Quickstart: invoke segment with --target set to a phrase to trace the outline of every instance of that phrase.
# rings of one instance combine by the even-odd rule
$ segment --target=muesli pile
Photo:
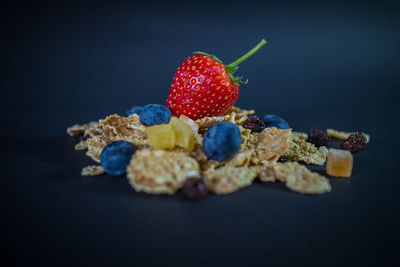
[[[341,132],[330,129],[325,132],[313,129],[308,133],[294,132],[286,121],[278,116],[269,114],[259,117],[254,114],[254,110],[245,110],[233,106],[237,99],[239,84],[244,82],[233,74],[238,68],[238,64],[248,58],[266,43],[263,39],[255,48],[229,65],[224,65],[217,57],[201,52],[196,52],[181,64],[174,78],[167,100],[166,105],[150,104],[143,107],[135,106],[128,110],[125,116],[114,114],[102,119],[82,125],[75,125],[67,129],[68,135],[81,135],[81,140],[74,148],[78,150],[87,150],[86,155],[101,165],[88,166],[82,169],[82,176],[100,175],[106,173],[117,176],[126,174],[130,184],[135,190],[152,194],[173,194],[182,188],[185,195],[193,199],[202,199],[210,191],[216,194],[228,194],[250,185],[257,178],[264,182],[282,181],[290,190],[306,194],[322,194],[331,190],[331,185],[327,178],[301,164],[323,165],[327,162],[326,171],[329,176],[350,177],[353,163],[352,153],[356,153],[365,147],[369,139],[369,135],[359,132]],[[341,149],[328,148],[331,136],[342,140]]]

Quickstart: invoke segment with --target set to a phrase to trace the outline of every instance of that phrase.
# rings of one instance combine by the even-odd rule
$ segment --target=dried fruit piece
[[[217,194],[226,194],[231,193],[251,184],[256,176],[256,170],[253,168],[241,167],[241,168],[229,166],[224,166],[217,169],[204,172],[204,176],[205,182],[208,188],[212,191]]]
[[[308,135],[308,139],[307,141],[312,143],[313,144],[317,147],[323,146],[327,146],[329,143],[330,139],[327,133],[317,129],[311,129]]]
[[[267,128],[258,135],[258,141],[256,149],[256,153],[259,160],[264,161],[272,162],[277,161],[279,157],[283,154],[291,147],[293,143],[291,140],[291,129],[284,130],[275,128],[276,127],[270,127],[272,128]]]
[[[153,194],[159,194],[163,193],[172,194],[182,187],[187,178],[192,177],[199,177],[200,175],[198,162],[183,152],[176,152],[161,150],[155,150],[143,149],[137,152],[136,152],[127,168],[127,177],[132,187],[137,191],[142,191]]]
[[[301,165],[296,162],[288,162],[286,163],[277,163],[273,164],[273,172],[276,178],[277,179],[285,183],[286,186],[290,189],[297,192],[307,194],[320,194],[331,191],[331,187],[328,179],[322,176],[315,172],[311,171],[304,166]]]
[[[353,157],[351,153],[349,151],[345,150],[334,149],[330,148],[328,153],[328,157],[326,169],[327,174],[331,176],[340,177],[350,177],[351,175],[353,164]]]
[[[344,140],[348,138],[353,132],[338,131],[333,129],[327,129],[327,134],[331,137],[333,137],[340,140]],[[370,140],[370,135],[363,133],[367,140],[366,141],[368,144]]]
[[[208,189],[205,183],[204,182],[203,178],[188,178],[184,184],[182,189],[185,195],[186,196],[191,199],[198,200],[202,199],[206,197],[208,193]]]
[[[189,125],[192,128],[193,132],[198,133],[199,127],[199,125],[193,120],[188,117],[184,116],[186,115],[182,115],[178,118],[181,120],[185,123]]]
[[[259,119],[258,116],[254,115],[250,115],[242,125],[243,128],[249,129],[253,132],[257,132],[258,133],[264,130],[265,126],[264,122]]]
[[[82,169],[81,174],[83,176],[95,176],[100,175],[105,173],[105,171],[103,167],[98,165],[89,165],[91,166],[87,166]]]
[[[349,151],[353,153],[356,153],[360,151],[366,147],[367,141],[366,137],[360,132],[356,132],[352,134],[345,140],[345,141],[341,143],[341,148]]]
[[[173,129],[175,133],[175,143],[176,145],[185,149],[190,152],[193,151],[194,147],[196,143],[196,139],[193,131],[191,127],[187,124],[176,117],[172,117],[169,124],[170,124]]]
[[[291,162],[292,161],[288,156],[284,155],[283,155],[279,157],[278,162],[282,163],[287,162]]]
[[[170,149],[174,148],[176,139],[174,130],[173,129],[171,125],[167,124],[159,124],[161,125],[157,125],[151,126],[146,128],[146,133],[149,139],[151,144],[154,149]]]

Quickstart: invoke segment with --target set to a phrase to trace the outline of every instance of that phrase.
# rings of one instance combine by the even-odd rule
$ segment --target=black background
[[[2,223],[1,236],[6,249],[1,252],[15,265],[65,266],[96,265],[206,265],[338,265],[387,265],[396,263],[399,233],[399,135],[398,116],[399,112],[400,8],[395,2],[370,1],[310,2],[199,1],[195,2],[97,3],[48,5],[27,3],[1,6],[1,43],[1,160],[3,167],[1,182]],[[65,129],[70,125],[99,119],[113,113],[122,113],[131,106],[152,103],[164,103],[174,74],[180,63],[194,51],[200,50],[216,55],[226,63],[230,63],[255,45],[264,37],[269,44],[242,65],[239,71],[250,83],[241,87],[237,106],[255,109],[259,114],[272,113],[283,116],[296,131],[307,131],[311,128],[353,130],[361,130],[371,134],[371,142],[365,150],[355,155],[353,175],[350,179],[331,178],[332,192],[319,196],[306,196],[289,191],[281,184],[257,183],[229,196],[212,196],[200,202],[187,201],[180,192],[173,196],[154,196],[134,192],[123,177],[104,176],[92,178],[80,177],[81,168],[92,163],[83,153],[72,149],[79,139],[66,136]]]

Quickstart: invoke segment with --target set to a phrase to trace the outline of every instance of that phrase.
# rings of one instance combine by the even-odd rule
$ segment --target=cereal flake
[[[325,163],[328,152],[328,150],[324,145],[318,148],[313,144],[304,140],[293,140],[294,144],[288,151],[283,154],[292,161],[301,161],[307,163],[307,164],[322,165]]]
[[[261,132],[258,136],[256,151],[257,157],[261,162],[265,161],[270,162],[274,162],[284,153],[292,146],[291,135],[291,129],[284,130],[275,128],[276,127],[270,127],[272,128],[267,128]]]
[[[273,171],[277,180],[284,182],[287,187],[292,190],[304,194],[320,194],[331,191],[331,186],[329,180],[316,172],[313,172],[304,166],[299,164],[296,162],[289,162],[285,163],[275,163],[273,166]]]
[[[86,124],[80,124],[82,125],[76,124],[67,128],[67,132],[70,136],[83,135],[87,135],[88,132],[97,128],[99,123],[94,121],[93,121]]]
[[[200,176],[198,162],[183,152],[178,152],[158,150],[142,149],[134,154],[127,169],[127,177],[132,187],[137,191],[142,191],[153,194],[163,194],[161,193],[171,194],[175,193],[183,185],[187,178]]]
[[[213,192],[217,194],[226,194],[231,193],[238,190],[251,184],[256,176],[256,171],[254,168],[240,167],[235,167],[226,165],[217,169],[209,171],[203,172],[203,176],[206,184],[209,189]]]
[[[105,171],[102,166],[98,165],[89,165],[91,166],[87,166],[82,169],[81,174],[83,176],[94,176],[101,175],[105,173]]]

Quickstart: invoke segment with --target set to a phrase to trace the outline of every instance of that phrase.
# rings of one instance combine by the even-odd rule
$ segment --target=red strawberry
[[[237,100],[239,92],[239,84],[248,83],[242,81],[240,77],[234,77],[233,75],[239,67],[238,65],[252,55],[267,43],[264,38],[258,45],[237,60],[228,65],[224,65],[217,57],[201,52],[194,52],[194,55],[188,58],[179,66],[170,89],[166,104],[175,116],[184,115],[194,120],[206,117],[223,115],[234,105]]]

